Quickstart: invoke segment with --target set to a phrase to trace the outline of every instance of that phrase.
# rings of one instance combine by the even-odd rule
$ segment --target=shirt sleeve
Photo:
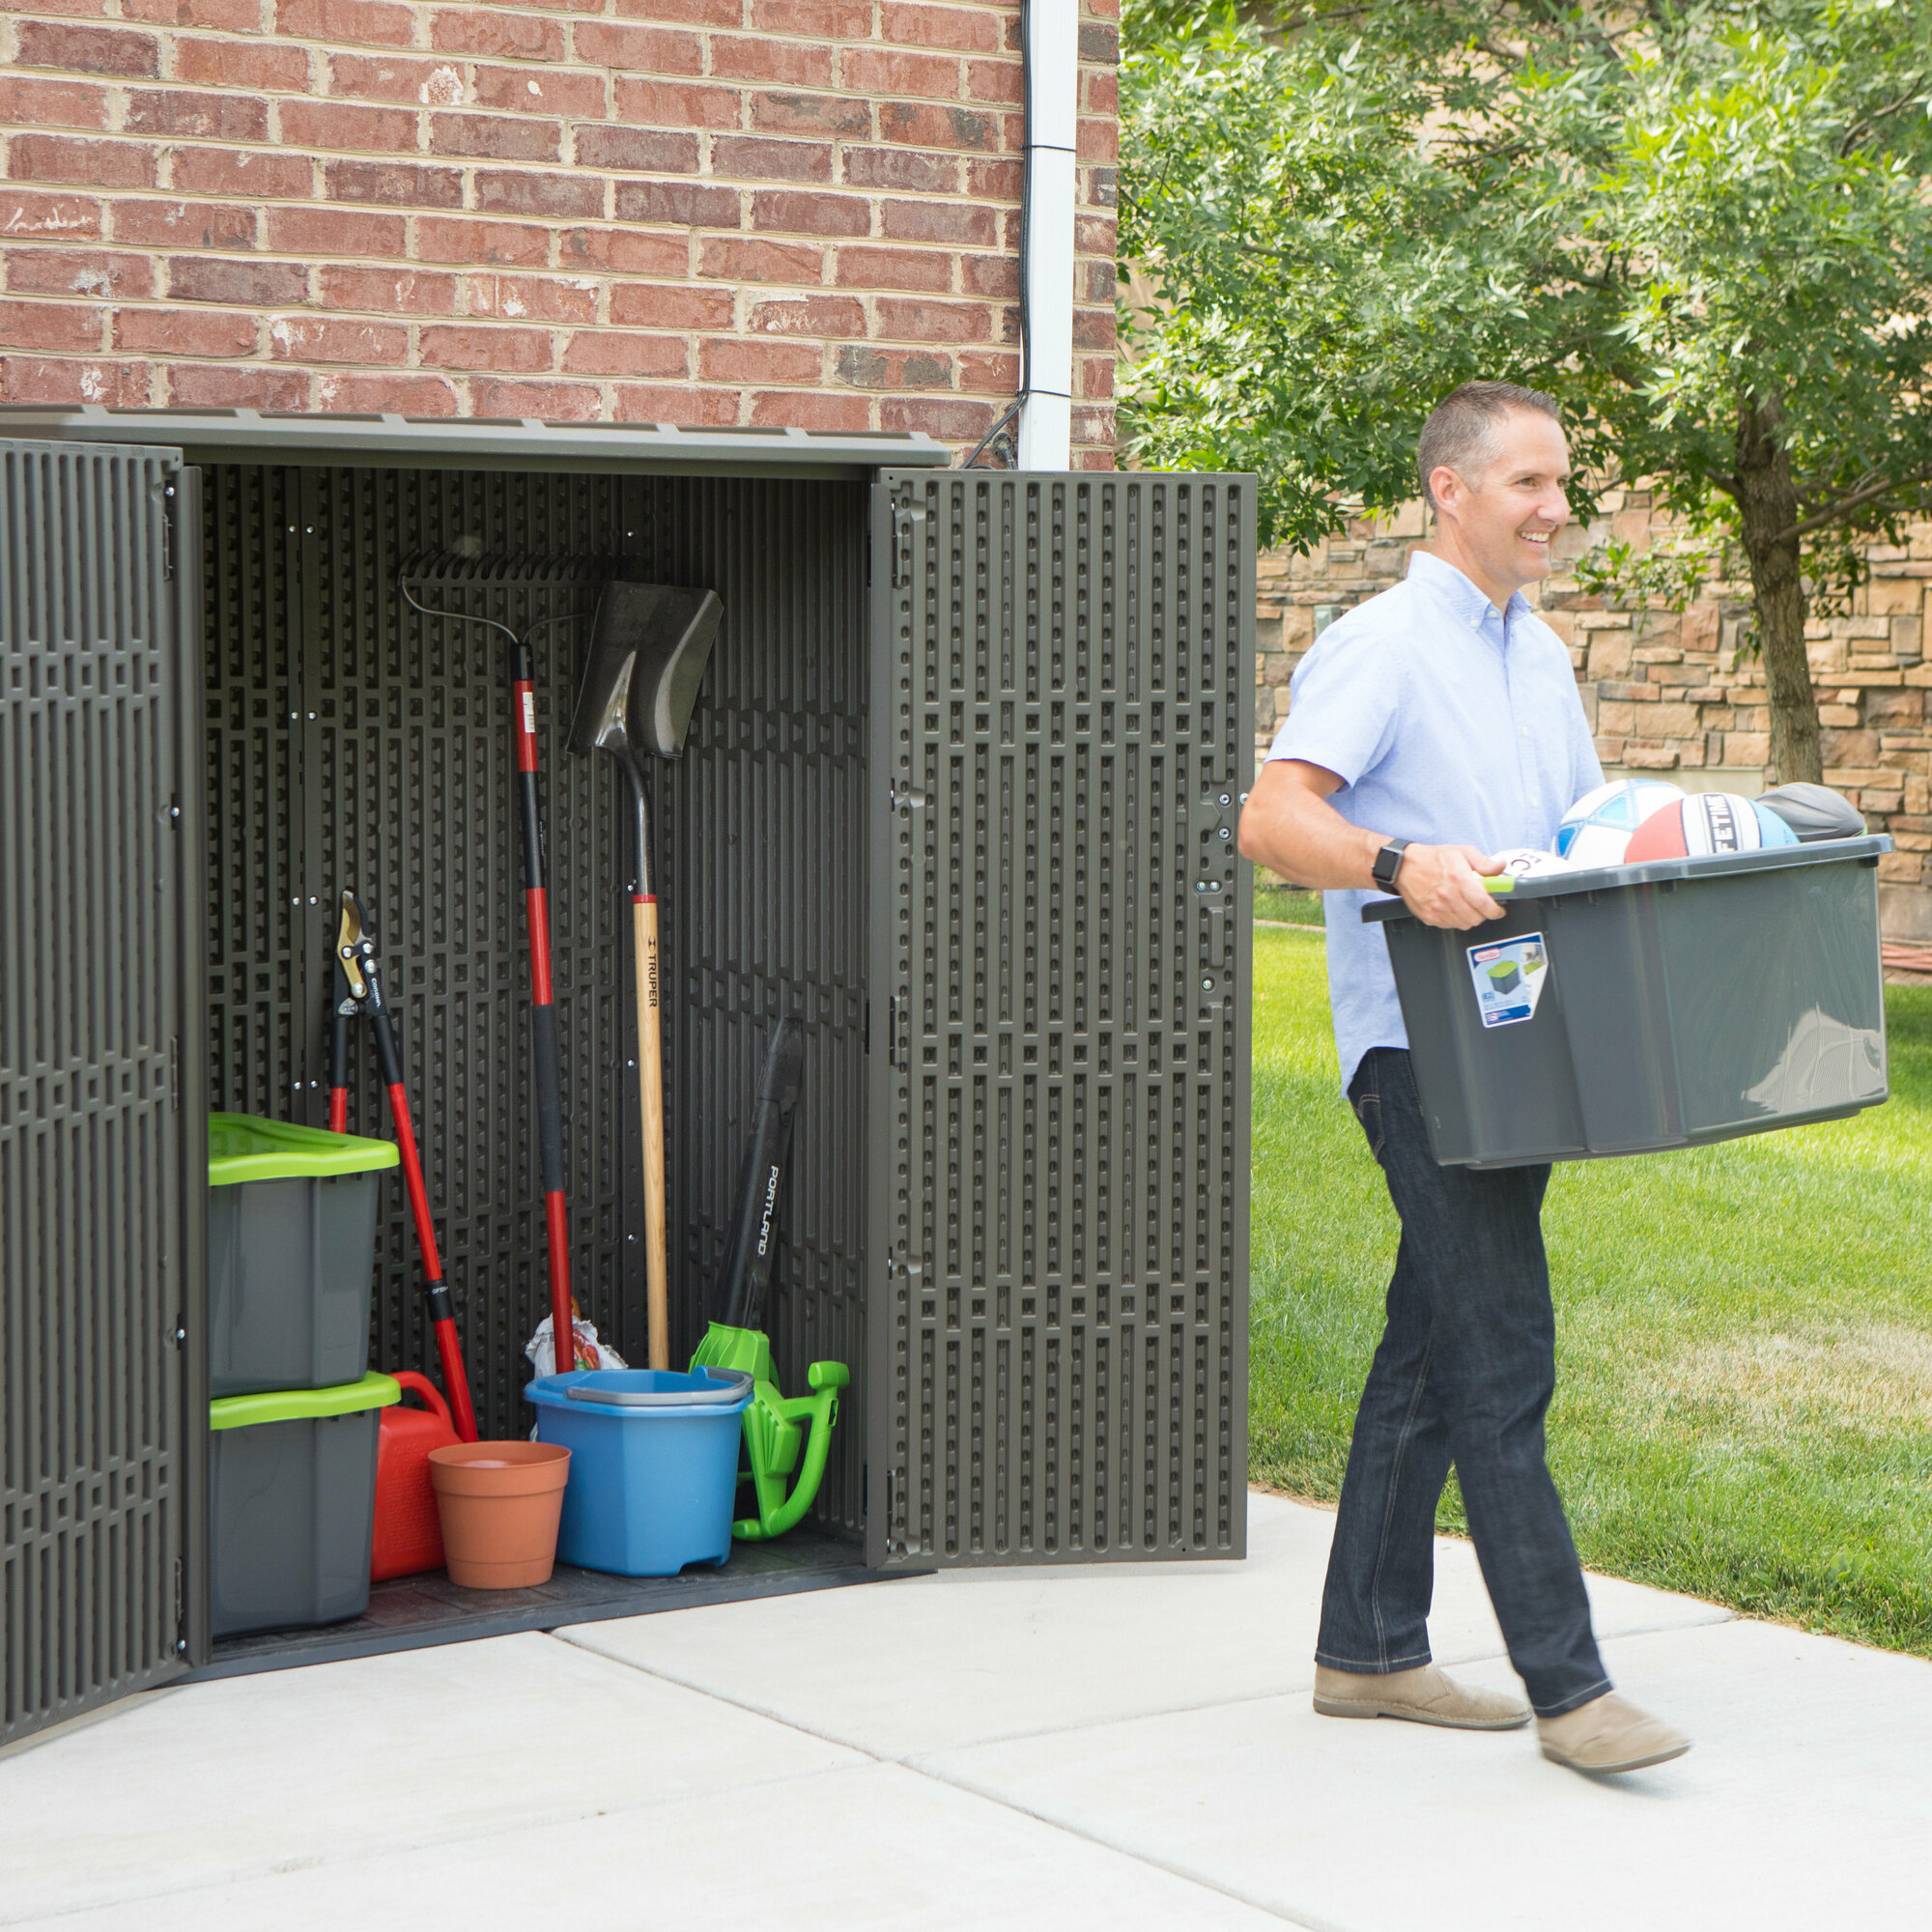
[[[1589,721],[1583,710],[1579,694],[1572,712],[1572,753],[1573,779],[1571,796],[1573,802],[1605,783],[1603,771]]]
[[[1342,624],[1330,628],[1298,667],[1291,682],[1291,713],[1276,734],[1267,759],[1298,759],[1335,773],[1346,785],[1352,785],[1387,754],[1393,744],[1402,685],[1400,669],[1390,639],[1357,631],[1340,636]]]

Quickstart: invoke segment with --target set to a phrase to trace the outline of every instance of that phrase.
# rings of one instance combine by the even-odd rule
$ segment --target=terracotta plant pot
[[[569,1472],[570,1451],[557,1445],[518,1439],[449,1444],[429,1453],[430,1475],[437,1498],[448,1577],[460,1586],[481,1589],[508,1589],[544,1584],[552,1576],[563,1495]]]

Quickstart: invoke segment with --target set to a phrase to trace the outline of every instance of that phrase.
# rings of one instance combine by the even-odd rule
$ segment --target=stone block
[[[1680,619],[1679,640],[1686,650],[1716,651],[1719,643],[1720,614],[1718,606],[1709,602],[1697,602],[1687,607]]]
[[[1849,729],[1857,727],[1861,722],[1858,705],[1820,701],[1818,708],[1821,726],[1832,728]]]
[[[1924,863],[1918,852],[1901,849],[1879,856],[1878,874],[1881,885],[1918,885],[1921,880]]]
[[[1625,744],[1621,762],[1632,769],[1646,770],[1667,770],[1677,768],[1681,762],[1678,747],[1649,741],[1632,740]]]
[[[1925,717],[1923,690],[1903,688],[1895,689],[1875,689],[1867,692],[1864,704],[1865,720],[1875,724],[1917,724]]]
[[[1595,729],[1598,733],[1621,736],[1632,735],[1635,730],[1635,705],[1626,700],[1612,700],[1603,696],[1605,687],[1599,685],[1592,687],[1598,694],[1596,709],[1597,720]]]
[[[1932,890],[1922,886],[1882,884],[1879,889],[1881,935],[1888,940],[1920,943],[1932,942]]]
[[[1725,763],[1739,767],[1762,767],[1769,761],[1769,731],[1732,730],[1726,733],[1725,748]]]
[[[1623,678],[1632,670],[1632,643],[1628,632],[1600,632],[1589,633],[1587,658],[1589,675],[1599,678]]]
[[[1693,703],[1661,701],[1645,713],[1643,730],[1646,737],[1675,740],[1690,739],[1700,731],[1698,709]]]

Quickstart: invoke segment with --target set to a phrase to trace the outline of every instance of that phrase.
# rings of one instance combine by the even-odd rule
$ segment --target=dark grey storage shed
[[[871,1569],[1242,1555],[1245,1536],[1249,896],[1232,836],[1252,745],[1253,492],[1247,477],[949,470],[944,448],[913,437],[94,409],[0,411],[0,1378],[1,1742],[177,1675],[618,1613],[643,1604],[455,1607],[439,1624],[224,1662],[206,1635],[205,1114],[213,1107],[323,1124],[333,896],[354,886],[373,909],[484,1434],[525,1433],[523,1343],[548,1307],[528,1080],[525,959],[503,649],[479,626],[427,626],[399,596],[401,561],[430,549],[624,558],[627,574],[717,589],[726,613],[683,760],[653,771],[664,924],[674,1360],[699,1339],[765,1035],[782,1010],[806,1020],[808,1073],[770,1332],[787,1388],[820,1356],[849,1362],[854,1378],[809,1541]],[[565,753],[582,625],[539,635],[537,674],[576,1294],[589,1317],[634,1360],[644,1350],[623,825],[611,761]],[[373,1366],[432,1368],[406,1203],[392,1186],[380,1219]],[[776,1545],[664,1586],[654,1605],[810,1584],[811,1567]],[[455,608],[527,624],[572,592],[481,582]],[[374,1067],[357,1060],[350,1130],[387,1134]]]

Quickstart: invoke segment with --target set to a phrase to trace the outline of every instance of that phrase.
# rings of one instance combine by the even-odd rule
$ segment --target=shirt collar
[[[1460,569],[1431,553],[1417,549],[1409,557],[1408,576],[1423,584],[1465,625],[1481,630],[1494,610],[1485,593]],[[1520,590],[1513,594],[1503,612],[1505,633],[1509,620],[1529,612],[1528,603]]]

